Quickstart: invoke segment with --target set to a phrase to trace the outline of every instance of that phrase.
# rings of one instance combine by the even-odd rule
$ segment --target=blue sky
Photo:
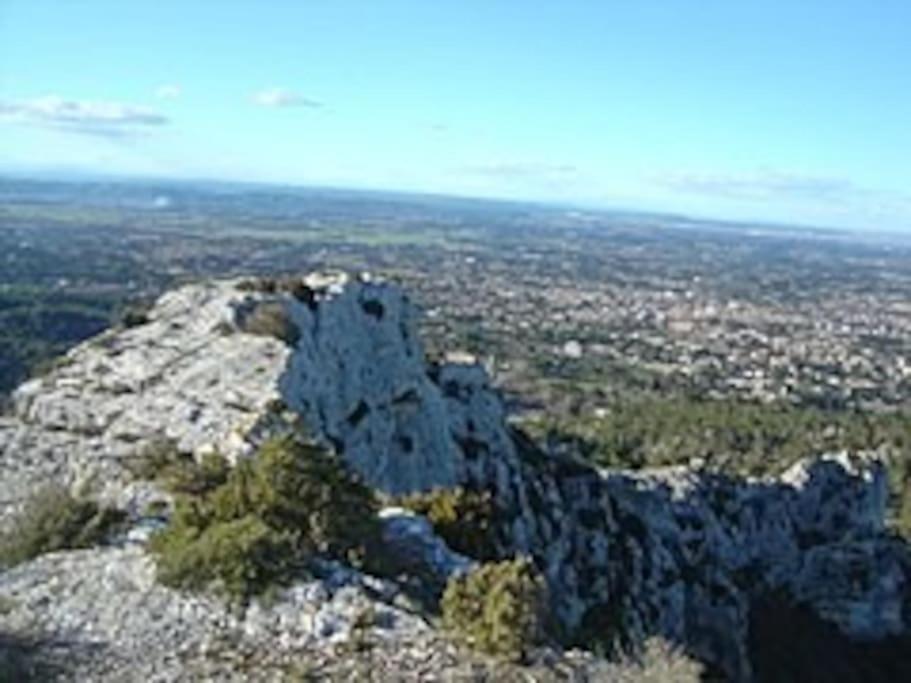
[[[48,169],[381,188],[575,202],[590,205],[867,229],[911,229],[911,3],[906,0],[748,1],[607,0],[544,2],[480,0],[391,1],[73,0],[0,0],[0,169],[19,171]]]

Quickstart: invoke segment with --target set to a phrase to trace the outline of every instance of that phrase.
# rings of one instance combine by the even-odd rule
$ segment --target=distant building
[[[581,343],[575,340],[570,340],[565,343],[562,349],[563,355],[572,359],[580,359],[583,355],[583,349]]]
[[[445,362],[454,364],[469,365],[474,365],[478,363],[478,359],[476,355],[465,351],[456,350],[454,351],[447,352],[444,357]]]

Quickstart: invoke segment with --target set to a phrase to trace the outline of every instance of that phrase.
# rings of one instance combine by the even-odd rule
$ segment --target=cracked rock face
[[[126,466],[153,440],[166,436],[187,452],[219,451],[232,459],[247,456],[266,436],[299,423],[337,450],[372,487],[394,494],[460,485],[489,490],[496,504],[499,540],[504,554],[529,553],[547,576],[558,621],[569,639],[610,634],[626,644],[657,634],[682,645],[739,681],[752,677],[746,643],[751,604],[771,591],[782,591],[855,638],[876,638],[906,632],[909,566],[904,545],[888,537],[883,524],[887,494],[884,468],[875,458],[832,455],[799,463],[776,480],[741,481],[680,468],[640,472],[603,471],[566,457],[547,455],[507,425],[503,406],[480,366],[460,364],[428,365],[416,333],[416,309],[395,285],[310,275],[292,293],[241,290],[235,281],[187,286],[163,296],[140,327],[109,332],[72,350],[48,376],[25,383],[14,395],[14,415],[0,419],[0,512],[7,516],[30,491],[51,479],[77,486],[93,482],[103,496],[139,516],[149,491],[130,481]],[[467,560],[452,555],[417,521],[399,513],[388,520],[390,544],[420,555],[440,574],[463,570]],[[242,331],[252,308],[264,302],[281,307],[298,332],[287,342]],[[132,550],[120,557],[123,581],[109,586],[112,594],[127,593],[146,578],[144,560]],[[296,627],[276,617],[276,637],[290,637]],[[27,566],[0,582],[20,581],[30,592]],[[187,617],[190,632],[210,628]],[[32,571],[54,571],[51,560]]]
[[[452,421],[445,396],[428,376],[423,350],[417,337],[414,310],[401,290],[384,284],[356,283],[310,306],[293,304],[291,311],[301,336],[280,380],[281,394],[288,406],[302,416],[315,432],[330,441],[370,484],[393,494],[424,490],[434,486],[452,487],[464,478],[465,460],[447,426]]]

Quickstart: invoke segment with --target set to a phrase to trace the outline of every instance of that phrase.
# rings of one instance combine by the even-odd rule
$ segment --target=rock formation
[[[737,680],[750,680],[748,629],[751,604],[769,593],[782,592],[855,638],[874,639],[907,632],[909,566],[904,545],[888,536],[884,525],[887,489],[884,467],[876,458],[835,454],[799,463],[778,479],[741,481],[679,467],[647,472],[603,471],[568,457],[545,453],[508,425],[502,403],[478,365],[427,363],[417,333],[415,308],[404,293],[391,284],[315,275],[288,287],[244,286],[235,281],[191,285],[162,296],[143,325],[104,334],[70,351],[47,376],[25,383],[14,394],[14,414],[0,419],[0,509],[7,518],[34,487],[53,479],[75,487],[94,485],[102,497],[127,510],[140,528],[149,501],[161,494],[129,477],[129,463],[156,439],[169,438],[187,453],[218,451],[233,459],[247,456],[265,437],[299,422],[332,447],[372,486],[391,495],[457,485],[493,493],[501,552],[530,554],[548,579],[560,628],[568,642],[610,635],[618,645],[634,645],[651,635],[663,635]],[[86,571],[116,556],[130,579],[104,569],[114,591],[129,591],[129,581],[147,581],[148,568],[139,548],[83,552],[82,556],[43,558],[0,576],[0,593],[26,595],[25,605],[35,605],[44,573],[81,558]],[[426,553],[434,567],[451,572],[466,563],[397,512],[386,519],[399,544]],[[285,340],[246,332],[245,322],[262,303],[279,305],[297,332]],[[269,629],[287,622],[272,614]],[[261,628],[253,616],[244,628]]]

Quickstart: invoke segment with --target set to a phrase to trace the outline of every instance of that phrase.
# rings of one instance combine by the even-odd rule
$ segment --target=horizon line
[[[0,167],[0,179],[15,179],[41,182],[90,183],[94,182],[198,184],[220,185],[255,188],[284,188],[301,190],[396,195],[404,197],[447,199],[481,203],[522,205],[548,209],[649,217],[742,229],[756,228],[777,231],[804,231],[818,236],[824,234],[834,237],[887,237],[910,238],[911,231],[892,228],[865,228],[815,224],[800,222],[787,223],[758,219],[735,219],[716,215],[692,214],[658,209],[638,208],[577,200],[535,199],[465,194],[454,192],[407,189],[396,187],[384,187],[351,185],[347,186],[293,181],[267,180],[253,180],[207,176],[173,176],[125,172],[107,172],[76,168],[35,168],[31,169]]]

